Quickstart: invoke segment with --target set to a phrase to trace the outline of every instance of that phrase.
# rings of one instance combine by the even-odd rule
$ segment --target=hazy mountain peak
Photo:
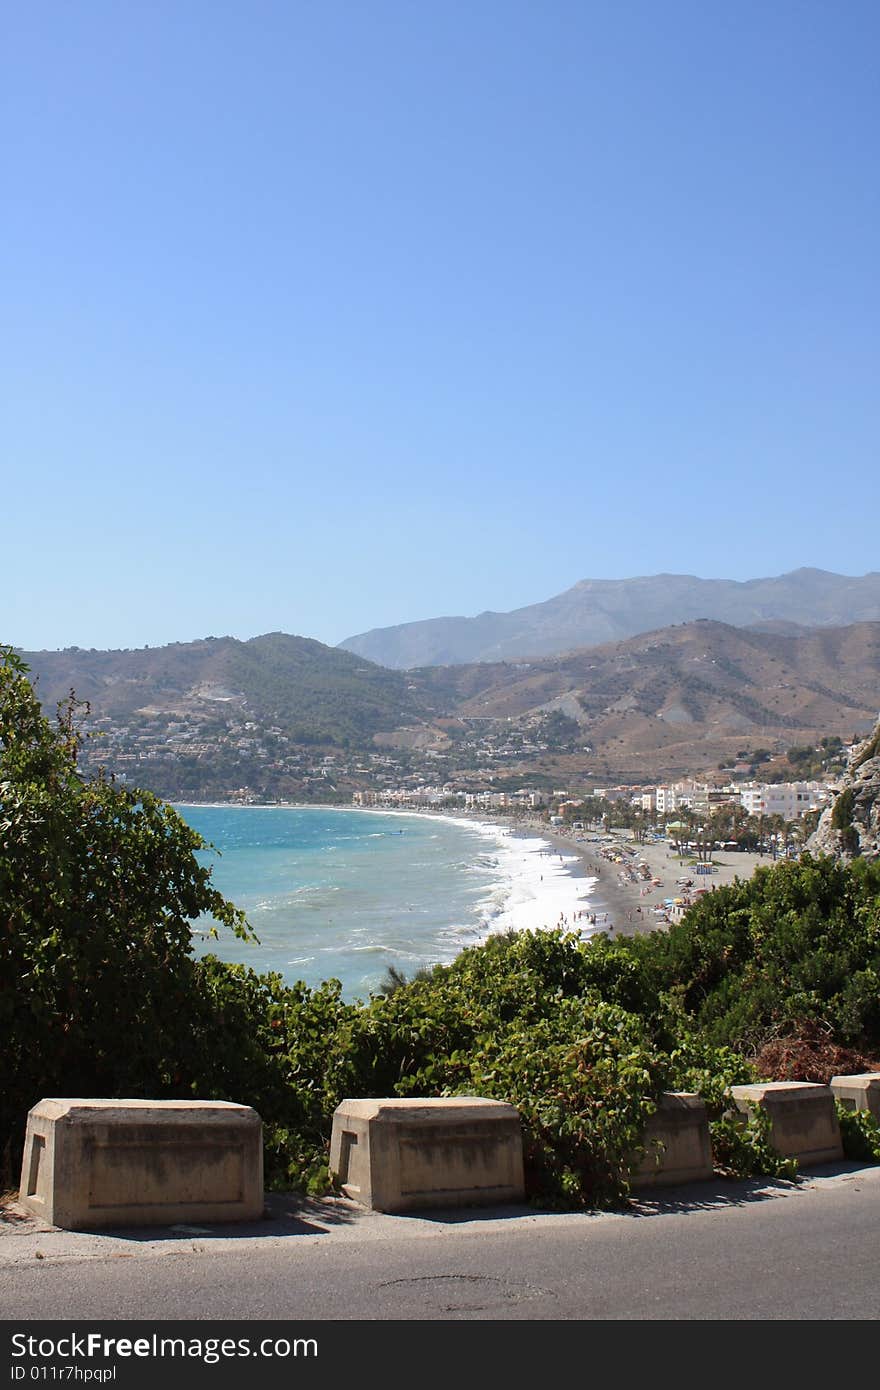
[[[617,580],[584,579],[552,599],[505,613],[486,611],[475,617],[442,617],[377,629],[345,639],[339,646],[389,668],[404,669],[425,666],[531,659],[626,638],[679,623],[708,618],[743,628],[776,621],[811,628],[880,620],[880,574],[873,572],[861,577],[844,576],[813,567],[803,567],[780,576],[737,581],[668,573]]]

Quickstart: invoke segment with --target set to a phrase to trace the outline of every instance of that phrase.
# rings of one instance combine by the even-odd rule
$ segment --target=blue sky
[[[2,450],[0,639],[28,648],[135,646],[282,629],[333,643],[373,626],[540,602],[581,579],[670,572],[742,579],[813,565],[851,575],[878,569],[880,102],[876,77],[880,8],[874,1],[589,0],[301,3],[297,0],[153,0],[148,4],[42,2],[5,6],[0,82],[3,118]]]

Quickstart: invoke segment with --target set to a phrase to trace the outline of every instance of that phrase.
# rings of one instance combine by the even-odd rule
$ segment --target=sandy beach
[[[697,874],[693,855],[678,857],[669,841],[654,841],[639,846],[624,830],[599,838],[599,832],[576,832],[538,822],[510,821],[504,822],[512,827],[513,833],[542,839],[565,858],[567,871],[575,877],[596,877],[596,882],[582,906],[597,917],[597,927],[618,935],[632,935],[668,925],[665,917],[653,909],[664,907],[667,899],[693,899],[699,891],[711,891],[737,879],[748,880],[758,866],[772,866],[770,854],[717,851],[708,874]],[[643,878],[635,869],[639,863],[647,865],[651,878]],[[690,881],[691,889],[676,880]]]

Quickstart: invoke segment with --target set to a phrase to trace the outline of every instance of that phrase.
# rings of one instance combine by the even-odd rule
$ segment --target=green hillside
[[[90,701],[93,715],[123,720],[159,714],[208,722],[233,712],[258,724],[275,726],[295,743],[355,746],[369,742],[374,734],[425,720],[424,702],[415,696],[406,677],[337,648],[328,647],[314,640],[273,632],[244,642],[227,636],[162,647],[103,652],[72,648],[59,652],[23,652],[44,706],[48,709],[74,689],[79,699]]]

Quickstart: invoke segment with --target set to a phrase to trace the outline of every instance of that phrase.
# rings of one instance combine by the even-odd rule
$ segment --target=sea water
[[[211,867],[215,888],[245,911],[260,943],[242,943],[222,926],[217,940],[205,935],[211,922],[199,921],[192,945],[197,956],[208,953],[314,987],[331,977],[341,981],[346,999],[366,998],[378,989],[391,965],[410,977],[418,968],[451,961],[463,948],[509,928],[584,927],[592,878],[570,876],[575,857],[561,854],[540,837],[523,838],[498,825],[436,815],[316,808],[178,806],[186,821],[220,852],[199,851],[199,860]]]

